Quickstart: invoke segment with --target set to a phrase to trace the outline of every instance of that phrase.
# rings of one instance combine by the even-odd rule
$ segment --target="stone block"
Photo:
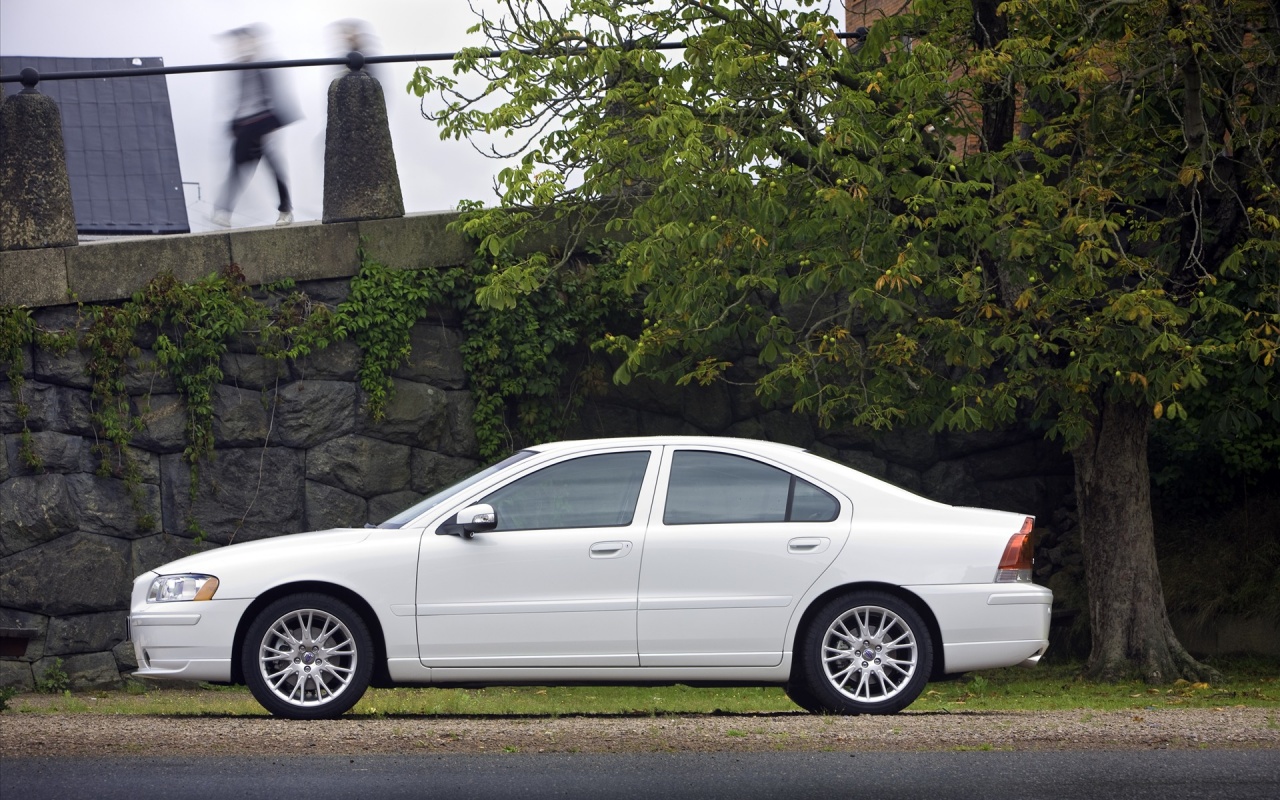
[[[295,283],[296,290],[302,292],[314,303],[324,305],[332,308],[338,306],[349,297],[351,289],[349,277],[342,278],[299,281]]]
[[[974,506],[981,506],[981,500],[976,482],[966,468],[964,460],[939,462],[921,473],[921,489],[926,496],[937,501],[953,505]]]
[[[368,414],[367,409],[362,409],[359,431],[367,435],[392,442],[427,449],[439,449],[445,444],[451,419],[449,407],[449,398],[446,392],[432,386],[393,378],[394,392],[384,407],[384,418],[375,422]]]
[[[72,348],[60,355],[43,348],[35,348],[32,372],[36,379],[47,383],[84,389],[91,389],[93,384],[88,368],[89,359],[88,354],[77,348]]]
[[[201,463],[194,501],[190,491],[192,475],[189,465],[177,455],[162,456],[162,494],[164,529],[172,533],[189,534],[189,520],[194,520],[206,534],[208,541],[221,544],[259,539],[302,530],[304,486],[304,452],[279,447],[219,448],[212,459]]]
[[[417,382],[430,384],[442,389],[464,389],[468,381],[461,353],[464,336],[460,330],[435,324],[419,323],[411,330],[410,337],[411,350],[406,362],[394,372],[395,377]]]
[[[224,375],[223,382],[236,387],[260,390],[273,388],[283,379],[287,378],[289,371],[287,366],[282,360],[269,358],[257,354],[228,352],[220,359],[220,367]]]
[[[76,530],[79,525],[71,495],[67,476],[58,474],[13,477],[0,485],[0,557],[9,556],[53,540]]]
[[[702,431],[681,418],[662,413],[651,412],[641,409],[638,413],[638,429],[635,435],[685,435],[692,436],[705,435],[706,432]]]
[[[215,548],[217,546],[207,542],[197,543],[190,539],[167,532],[162,532],[133,540],[130,558],[130,574],[135,577],[169,562],[200,552]]]
[[[440,452],[455,456],[472,459],[479,457],[478,441],[476,437],[474,417],[475,413],[475,399],[469,391],[451,391],[446,393],[447,403],[448,425],[446,429],[446,435],[439,448]]]
[[[376,497],[369,500],[368,507],[368,523],[376,525],[392,517],[423,499],[422,495],[412,491],[402,491]]]
[[[219,446],[232,447],[249,447],[266,445],[273,424],[270,395],[259,390],[240,389],[225,385],[214,386],[213,400],[214,414],[212,425],[214,438]]]
[[[140,483],[133,492],[122,479],[86,474],[79,474],[68,477],[68,488],[81,531],[124,538],[135,538],[151,533],[161,520],[160,488],[156,484]]]
[[[357,389],[353,383],[334,381],[312,380],[295,382],[281,388],[275,395],[276,408],[273,441],[292,447],[307,448],[353,433],[356,427]]]
[[[309,530],[321,530],[340,527],[362,527],[368,520],[368,506],[363,498],[317,481],[307,480],[305,491],[305,528]]]
[[[911,492],[922,493],[921,476],[919,471],[890,461],[887,465],[886,473],[883,479],[892,484]]]
[[[176,386],[166,367],[160,363],[154,352],[149,349],[141,349],[137,356],[132,356],[126,360],[126,370],[123,378],[125,392],[132,396],[159,394],[171,394],[177,391]]]
[[[894,429],[874,433],[873,453],[889,462],[916,470],[927,470],[940,460],[939,450],[936,437],[922,430],[914,429]]]
[[[325,225],[314,222],[303,222],[289,226],[237,230],[230,234],[232,260],[240,266],[251,284],[269,283],[288,278],[302,280],[349,277],[359,270],[359,233],[355,224]]]
[[[157,454],[128,445],[122,451],[118,451],[112,443],[101,443],[101,447],[87,446],[81,472],[106,477],[122,478],[130,466],[137,471],[140,483],[158,486],[160,482],[159,458]]]
[[[70,290],[83,302],[109,301],[130,297],[162,272],[170,272],[181,282],[193,282],[224,271],[232,261],[229,234],[184,234],[121,239],[86,243],[67,252],[67,278]]]
[[[49,621],[49,617],[44,615],[25,612],[14,609],[0,607],[0,628],[15,628],[33,631],[35,635],[26,641],[25,651],[23,655],[14,659],[29,662],[34,662],[44,656]]]
[[[38,466],[34,467],[28,464],[22,454],[22,434],[8,434],[3,437],[3,449],[13,475],[24,475],[77,472],[83,470],[88,445],[82,437],[51,431],[40,431],[30,434],[30,453],[38,460]]]
[[[187,435],[186,431],[187,417],[186,406],[179,394],[154,394],[147,397],[139,398],[136,402],[136,412],[141,422],[141,428],[134,433],[131,442],[134,446],[156,453],[179,453],[187,446]]]
[[[972,476],[978,481],[1000,480],[1024,476],[1036,461],[1037,443],[1032,440],[1024,441],[979,452],[964,457],[963,461]]]
[[[74,533],[0,559],[0,594],[9,608],[54,616],[110,610],[127,610],[133,575],[129,568],[129,543],[119,539],[83,533]]]
[[[363,498],[368,498],[408,489],[410,473],[410,447],[359,435],[352,435],[320,444],[307,452],[306,479],[338,488]]]
[[[56,429],[82,436],[96,437],[92,420],[93,408],[92,393],[88,390],[65,387],[56,387],[54,391],[59,417],[59,424]]]
[[[46,678],[49,671],[56,666],[66,673],[72,690],[112,689],[121,687],[121,679],[114,655],[109,651],[76,655],[46,657],[33,665],[33,674],[37,682]]]
[[[14,433],[22,431],[25,427],[32,431],[61,429],[58,387],[27,379],[19,391],[20,399],[22,404],[26,406],[26,417],[20,416],[18,404],[7,382],[0,396],[0,433]]]
[[[639,412],[634,408],[609,402],[603,399],[591,398],[582,407],[577,417],[566,430],[566,438],[596,438],[614,435],[632,435],[639,430]]]
[[[292,375],[299,380],[319,380],[356,381],[362,357],[360,349],[353,341],[332,342],[329,347],[299,359],[293,364]]]
[[[888,471],[888,463],[882,459],[875,457],[872,453],[862,450],[842,450],[838,452],[837,460],[867,475],[880,479],[884,479]]]
[[[135,650],[131,641],[126,640],[121,642],[111,649],[111,653],[116,662],[117,668],[122,675],[131,672],[136,671],[139,667]]]
[[[7,447],[0,445],[0,483],[8,480],[11,474]],[[4,390],[1,386],[0,390]]]
[[[816,439],[813,420],[807,416],[786,411],[770,411],[759,417],[767,440],[808,448]]]
[[[31,692],[34,688],[34,680],[32,666],[29,662],[4,659],[0,661],[0,688],[15,688],[21,692]]]
[[[30,250],[0,250],[0,305],[7,305],[37,307],[69,303],[66,264],[66,253],[72,248],[60,247]]]
[[[413,450],[411,458],[411,477],[410,488],[421,495],[426,496],[446,488],[479,470],[481,466],[480,462],[471,458],[461,458],[424,450]]]
[[[412,214],[399,219],[361,220],[358,224],[359,234],[365,244],[366,252],[379,263],[394,269],[423,269],[467,265],[475,257],[476,243],[459,231],[451,231],[446,228],[460,216],[457,212]]]
[[[126,611],[112,611],[56,617],[49,620],[45,656],[91,653],[111,649],[126,639]]]

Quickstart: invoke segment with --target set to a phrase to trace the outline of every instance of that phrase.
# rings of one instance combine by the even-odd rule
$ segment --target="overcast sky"
[[[230,60],[222,32],[250,23],[262,23],[269,32],[269,54],[280,59],[328,57],[340,54],[329,25],[352,16],[366,21],[379,40],[382,54],[443,53],[477,42],[465,34],[474,20],[465,0],[364,0],[360,3],[319,0],[0,0],[0,55],[95,57],[161,57],[168,66],[215,63]],[[421,117],[418,99],[404,92],[413,64],[381,65],[406,212],[449,210],[464,198],[493,202],[492,179],[495,163],[476,154],[466,142],[440,141],[435,125]],[[227,132],[232,90],[229,73],[167,76],[183,179],[198,185],[185,186],[192,231],[211,229],[209,215],[229,168],[231,140]],[[286,161],[297,220],[318,219],[322,216],[322,160],[328,83],[341,72],[337,67],[282,70],[305,118],[273,135]],[[237,205],[233,220],[236,226],[271,224],[276,218],[276,197],[269,171],[262,164]],[[437,63],[437,72],[450,68]]]

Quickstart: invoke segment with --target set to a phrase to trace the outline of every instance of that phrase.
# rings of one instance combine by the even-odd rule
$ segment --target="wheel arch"
[[[274,587],[257,597],[242,614],[236,629],[232,646],[231,682],[237,684],[244,684],[244,678],[240,655],[248,629],[263,608],[279,599],[290,595],[310,592],[328,595],[347,604],[360,615],[373,641],[374,648],[371,686],[384,688],[392,685],[387,666],[385,636],[380,621],[373,609],[363,597],[347,587],[322,581],[299,581]]]
[[[871,581],[864,581],[839,585],[828,590],[813,599],[806,608],[795,631],[795,637],[792,643],[792,680],[800,676],[798,671],[802,669],[799,643],[812,623],[812,619],[827,602],[836,597],[858,591],[878,591],[895,596],[910,605],[921,617],[927,627],[932,646],[932,659],[930,681],[941,680],[945,674],[945,660],[940,626],[930,606],[918,595],[898,585]]]

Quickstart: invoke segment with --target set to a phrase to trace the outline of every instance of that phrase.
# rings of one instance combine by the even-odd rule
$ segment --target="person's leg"
[[[248,137],[237,134],[232,147],[232,161],[228,175],[219,198],[215,205],[214,222],[224,226],[230,226],[230,216],[240,193],[246,169],[251,173],[258,159],[254,154],[254,148]]]
[[[292,205],[282,158],[276,153],[272,143],[272,137],[268,136],[264,139],[262,147],[263,156],[275,179],[278,193],[280,218],[277,224],[287,224],[292,221]]]

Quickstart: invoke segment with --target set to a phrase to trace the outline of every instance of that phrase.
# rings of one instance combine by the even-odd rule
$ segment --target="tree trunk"
[[[1149,683],[1161,683],[1183,678],[1193,681],[1217,678],[1216,672],[1193,659],[1178,641],[1168,619],[1156,557],[1147,458],[1149,413],[1141,404],[1103,401],[1088,438],[1072,452],[1089,599],[1092,648],[1085,674],[1091,679],[1113,681],[1137,675]]]

